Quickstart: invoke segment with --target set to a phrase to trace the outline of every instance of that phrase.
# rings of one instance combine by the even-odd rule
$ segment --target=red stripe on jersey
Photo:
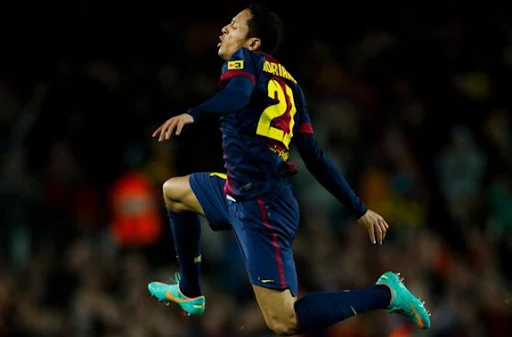
[[[219,80],[219,84],[222,88],[224,82],[234,77],[239,76],[245,76],[251,80],[254,85],[255,83],[255,79],[254,75],[242,70],[230,70],[221,75],[220,82]]]
[[[311,123],[303,123],[299,126],[298,131],[299,133],[308,134],[314,134],[313,128]]]

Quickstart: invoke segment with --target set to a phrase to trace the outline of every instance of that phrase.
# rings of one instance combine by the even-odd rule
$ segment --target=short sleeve
[[[219,83],[220,87],[224,87],[229,79],[238,76],[244,76],[248,78],[255,84],[257,72],[249,50],[245,48],[241,48],[236,52],[234,53],[230,60],[226,61],[222,68],[222,72]]]

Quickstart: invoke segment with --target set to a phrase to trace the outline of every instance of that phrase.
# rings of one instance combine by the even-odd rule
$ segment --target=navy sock
[[[390,305],[391,295],[389,289],[385,286],[377,285],[370,288],[337,292],[317,292],[311,293],[300,299],[295,304],[295,311],[297,315],[299,334],[314,329],[323,328],[353,316],[359,314],[376,309],[385,309]]]
[[[185,296],[190,297],[196,297],[201,295],[200,284],[201,253],[200,248],[200,240],[201,228],[198,215],[191,212],[174,212],[168,209],[168,215],[170,220],[175,249],[179,266],[180,280],[180,289]]]

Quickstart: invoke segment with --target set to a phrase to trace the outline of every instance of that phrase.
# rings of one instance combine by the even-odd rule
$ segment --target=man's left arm
[[[317,142],[313,133],[299,133],[296,137],[296,145],[300,155],[304,162],[307,168],[319,183],[325,188],[337,199],[350,210],[352,214],[359,218],[363,216],[367,211],[366,207],[350,186],[342,173],[320,147]]]
[[[297,98],[299,109],[300,123],[297,129],[297,133],[294,139],[299,152],[307,168],[319,183],[352,212],[357,218],[359,223],[366,227],[370,240],[374,244],[378,243],[381,244],[389,227],[385,220],[378,214],[368,209],[352,189],[342,173],[320,147],[315,137],[306,105],[304,94],[301,89],[298,92]]]
[[[347,182],[342,173],[320,147],[312,133],[312,129],[310,126],[303,129],[311,131],[299,133],[296,137],[296,143],[299,153],[308,169],[318,182],[343,204],[348,207],[357,218],[357,222],[362,225],[367,229],[370,241],[374,244],[378,243],[382,244],[387,232],[389,226],[381,216],[366,207]]]

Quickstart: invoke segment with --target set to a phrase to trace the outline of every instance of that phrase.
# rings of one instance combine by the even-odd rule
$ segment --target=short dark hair
[[[259,38],[261,41],[261,45],[260,50],[266,53],[272,54],[275,53],[280,46],[283,34],[283,27],[282,22],[279,16],[262,5],[251,4],[246,7],[252,14],[252,18],[247,23],[249,29],[247,36],[248,38],[255,37]]]

